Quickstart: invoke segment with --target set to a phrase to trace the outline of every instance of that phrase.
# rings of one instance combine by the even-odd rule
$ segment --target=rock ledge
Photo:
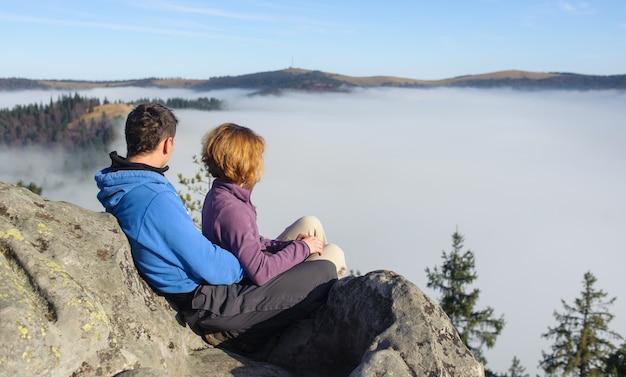
[[[0,181],[0,335],[3,341],[0,347],[0,368],[4,375],[37,376],[195,376],[286,376],[454,376],[473,377],[484,376],[483,368],[463,344],[448,318],[435,302],[405,278],[390,271],[373,271],[361,277],[342,279],[331,291],[328,302],[315,318],[295,323],[265,352],[262,361],[254,361],[207,345],[191,331],[180,326],[167,302],[154,293],[137,274],[133,264],[128,243],[112,215],[87,210],[69,203],[49,201],[25,189]]]

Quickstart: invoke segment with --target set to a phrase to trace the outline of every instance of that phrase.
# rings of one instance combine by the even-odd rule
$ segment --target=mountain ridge
[[[233,89],[231,88],[256,90],[259,94],[273,94],[288,90],[321,92],[346,91],[357,88],[380,87],[428,88],[445,87],[498,88],[506,88],[530,90],[589,90],[626,89],[626,74],[616,75],[590,75],[571,73],[549,72],[537,72],[518,70],[507,70],[481,74],[468,75],[436,80],[424,80],[391,76],[375,76],[359,77],[299,68],[290,67],[282,70],[260,72],[235,76],[223,76],[206,79],[165,78],[148,78],[132,80],[95,81],[75,80],[36,80],[21,78],[0,78],[0,90],[8,91],[32,89],[51,89],[76,90],[109,87],[123,87],[127,86],[169,88],[183,88],[196,90]]]

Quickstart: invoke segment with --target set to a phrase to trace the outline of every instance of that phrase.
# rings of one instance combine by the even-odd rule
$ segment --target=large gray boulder
[[[326,307],[313,320],[303,321],[291,327],[272,351],[268,360],[294,370],[317,370],[328,376],[382,376],[386,375],[403,376],[484,376],[483,368],[464,345],[447,316],[437,304],[414,285],[403,277],[390,271],[375,271],[358,278],[344,278],[331,290]]]
[[[409,281],[391,271],[375,271],[362,277],[342,279],[331,291],[328,303],[314,318],[296,323],[257,356],[254,360],[208,346],[188,328],[181,327],[169,305],[148,287],[135,271],[127,241],[113,216],[84,209],[68,203],[48,201],[24,188],[0,182],[0,376],[195,376],[384,376],[484,376],[483,368],[462,343],[447,317],[436,304]]]

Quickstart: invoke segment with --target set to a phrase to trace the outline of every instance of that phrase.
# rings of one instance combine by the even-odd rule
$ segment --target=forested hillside
[[[10,147],[36,146],[51,147],[61,147],[68,150],[97,148],[106,150],[113,138],[115,122],[123,122],[126,116],[131,110],[133,106],[139,103],[153,101],[162,103],[171,108],[180,109],[219,110],[222,104],[220,100],[206,97],[190,100],[182,98],[158,99],[139,99],[130,103],[110,103],[106,101],[102,104],[99,98],[88,98],[76,94],[60,96],[55,102],[51,99],[48,104],[38,104],[18,105],[11,109],[0,109],[0,143]]]
[[[51,99],[49,104],[38,104],[18,105],[11,109],[0,110],[0,134],[3,144],[14,147],[35,145],[51,147],[58,146],[68,149],[84,148],[89,146],[104,147],[108,145],[113,135],[112,125],[114,118],[122,114],[108,114],[100,108],[101,104],[99,98],[87,98],[77,95],[63,95],[55,101]],[[94,114],[98,108],[99,117],[83,117],[87,114]]]

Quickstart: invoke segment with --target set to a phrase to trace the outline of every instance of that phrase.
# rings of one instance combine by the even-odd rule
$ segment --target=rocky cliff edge
[[[2,376],[135,376],[139,377],[162,376],[276,376],[418,376],[463,377],[484,376],[483,368],[463,344],[448,318],[435,302],[404,277],[389,271],[373,271],[364,276],[342,279],[331,291],[327,305],[314,318],[296,323],[269,346],[260,360],[253,360],[209,346],[190,330],[181,326],[166,301],[154,293],[137,274],[133,264],[128,243],[113,216],[84,209],[69,203],[49,201],[25,189],[0,181],[0,371]]]

